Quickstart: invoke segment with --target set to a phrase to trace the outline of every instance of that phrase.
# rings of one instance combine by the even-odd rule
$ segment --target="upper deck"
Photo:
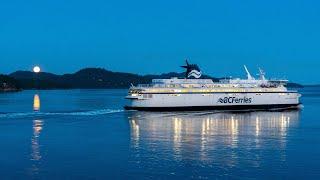
[[[259,70],[260,79],[255,79],[249,72],[245,65],[244,67],[247,73],[247,79],[223,79],[218,82],[213,82],[212,79],[200,79],[201,75],[201,71],[197,65],[193,65],[186,62],[188,66],[181,66],[187,69],[185,78],[181,79],[174,77],[170,79],[153,79],[151,84],[140,84],[136,86],[131,86],[129,93],[202,93],[225,92],[235,93],[239,92],[243,93],[250,92],[289,92],[285,86],[285,84],[289,81],[285,80],[267,80],[264,75],[266,74],[260,69]],[[192,80],[191,77],[197,78]]]
[[[250,83],[235,83],[223,81],[218,82],[214,82],[210,79],[181,79],[173,78],[171,79],[154,79],[151,84],[140,84],[136,86],[131,87],[130,90],[133,91],[147,93],[201,93],[224,92],[228,92],[233,93],[240,92],[244,93],[245,92],[286,92],[287,88],[281,84],[263,83],[253,83],[251,80]]]

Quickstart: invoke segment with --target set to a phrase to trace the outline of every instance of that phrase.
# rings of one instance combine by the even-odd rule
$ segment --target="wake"
[[[49,116],[93,116],[110,114],[123,112],[125,110],[117,109],[118,110],[112,109],[99,109],[101,110],[82,111],[61,112],[22,112],[4,113],[0,114],[0,118],[17,118],[30,117]]]

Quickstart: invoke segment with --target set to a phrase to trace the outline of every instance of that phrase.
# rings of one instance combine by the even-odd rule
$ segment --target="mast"
[[[260,68],[259,67],[259,72],[260,80],[266,80],[265,76],[265,72]]]
[[[254,80],[255,78],[251,76],[251,75],[246,66],[245,64],[244,67],[247,74],[247,79],[250,80]]]

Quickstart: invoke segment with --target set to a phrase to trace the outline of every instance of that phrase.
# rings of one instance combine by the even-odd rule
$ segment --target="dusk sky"
[[[74,72],[85,67],[100,67],[114,71],[129,72],[143,74],[156,74],[173,71],[183,71],[180,67],[188,57],[191,63],[197,63],[204,73],[217,77],[226,76],[245,76],[243,66],[245,63],[254,75],[257,71],[257,66],[265,69],[268,77],[285,77],[292,81],[302,83],[319,83],[320,53],[320,1],[275,0],[261,1],[221,1],[205,0],[183,1],[149,0],[140,1],[120,0],[115,1],[101,0],[75,0],[71,1],[63,0],[54,0],[50,1],[42,0],[11,0],[0,2],[0,73],[10,73],[17,70],[31,70],[34,65],[39,65],[45,71],[60,74]]]

